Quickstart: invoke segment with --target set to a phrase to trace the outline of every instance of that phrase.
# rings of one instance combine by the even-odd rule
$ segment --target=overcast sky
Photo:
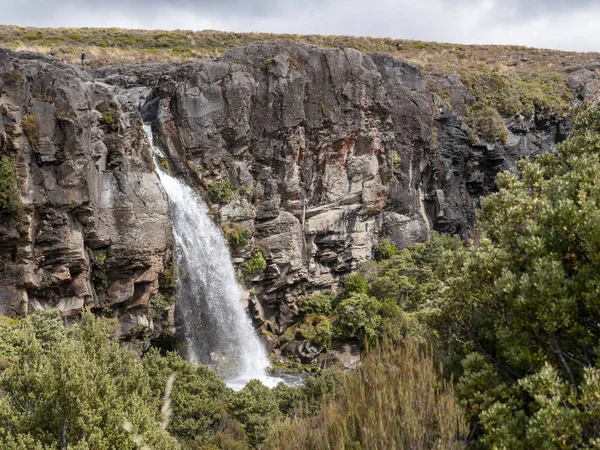
[[[27,26],[117,27],[155,29],[214,29],[230,31],[257,31],[281,33],[362,35],[460,43],[501,44],[516,44],[557,49],[585,51],[600,51],[600,0],[277,0],[172,0],[168,1],[102,0],[57,1],[53,0],[0,0],[0,23]]]

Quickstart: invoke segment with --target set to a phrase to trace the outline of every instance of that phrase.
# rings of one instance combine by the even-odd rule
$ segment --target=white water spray
[[[183,320],[189,362],[216,365],[228,386],[236,390],[241,389],[250,379],[259,379],[266,385],[272,387],[282,380],[268,376],[266,370],[269,365],[269,360],[263,347],[257,336],[243,306],[241,290],[237,282],[228,247],[220,229],[209,218],[206,203],[188,186],[168,174],[157,164],[157,172],[170,201],[175,241],[175,261],[177,265],[177,307]],[[164,157],[161,151],[154,146],[151,125],[143,125],[156,156]]]

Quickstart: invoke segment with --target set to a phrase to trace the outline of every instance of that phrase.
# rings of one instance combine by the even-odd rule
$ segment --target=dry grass
[[[385,341],[381,347],[368,351],[361,367],[355,372],[348,375],[342,383],[338,401],[324,399],[321,411],[317,415],[287,420],[276,425],[268,445],[274,449],[330,449],[334,450],[351,449],[359,450],[364,449],[464,449],[468,429],[464,415],[455,398],[451,384],[444,380],[431,356],[419,350],[416,344],[406,343],[402,348],[395,348]]]
[[[211,30],[197,31],[177,30],[173,31],[84,28],[40,28],[9,26],[0,26],[0,45],[16,50],[28,50],[57,57],[78,64],[81,49],[86,51],[90,65],[94,67],[123,62],[170,62],[186,60],[205,60],[218,57],[231,48],[259,41],[283,42],[288,41],[301,42],[326,47],[348,47],[367,52],[386,52],[398,57],[403,57],[420,65],[427,71],[436,71],[457,73],[464,67],[492,67],[501,72],[513,68],[526,71],[560,73],[574,66],[597,62],[600,58],[599,53],[580,53],[535,49],[519,46],[477,45],[465,45],[384,38],[338,36],[224,32]]]

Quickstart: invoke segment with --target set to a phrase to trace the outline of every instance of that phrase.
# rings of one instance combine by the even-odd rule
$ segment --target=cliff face
[[[401,247],[425,239],[433,229],[467,236],[473,225],[475,208],[481,196],[493,189],[493,179],[500,170],[514,170],[517,159],[550,150],[569,133],[565,119],[539,111],[534,116],[509,118],[507,143],[474,143],[463,120],[468,106],[476,101],[456,76],[425,75],[416,67],[385,55],[291,44],[282,45],[261,43],[233,50],[214,62],[170,65],[126,65],[107,68],[88,74],[46,59],[7,52],[0,53],[2,153],[17,161],[18,185],[23,204],[21,212],[2,215],[1,284],[8,287],[0,296],[2,314],[23,314],[32,309],[57,304],[66,317],[75,316],[84,303],[121,319],[121,333],[144,330],[161,332],[161,324],[172,325],[173,308],[161,309],[148,303],[172,294],[171,235],[167,202],[153,169],[149,146],[141,125],[152,121],[156,139],[167,155],[169,168],[209,197],[215,219],[220,221],[232,245],[232,254],[247,287],[250,308],[258,322],[276,334],[283,332],[297,314],[296,300],[303,294],[336,287],[344,275],[371,256],[381,235],[386,235]],[[577,100],[592,100],[599,87],[598,76],[583,68],[568,77]],[[427,87],[434,83],[451,93],[451,107],[437,101]],[[39,140],[23,133],[23,120],[30,115],[39,121]],[[266,260],[266,270],[254,272],[249,264],[260,251]]]
[[[121,333],[127,333],[137,326],[148,327],[150,323],[143,308],[159,287],[159,275],[164,273],[171,254],[172,240],[167,200],[153,171],[152,158],[139,113],[125,97],[113,87],[94,81],[89,74],[47,59],[0,51],[0,98],[2,155],[15,161],[18,186],[22,204],[15,213],[2,213],[1,231],[0,312],[5,315],[24,314],[42,308],[57,306],[65,318],[76,317],[84,305],[93,308],[118,311]]]

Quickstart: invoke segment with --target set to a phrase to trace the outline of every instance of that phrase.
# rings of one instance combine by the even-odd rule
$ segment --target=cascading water
[[[161,170],[159,163],[156,170],[170,202],[175,242],[175,258],[177,266],[177,308],[182,319],[189,360],[194,363],[204,363],[216,366],[228,385],[234,389],[241,389],[250,379],[260,379],[265,385],[272,386],[283,380],[267,376],[268,357],[252,326],[241,301],[241,290],[237,282],[228,247],[220,229],[209,218],[205,202],[188,186]],[[144,126],[155,155],[165,157],[154,145],[150,124]]]

